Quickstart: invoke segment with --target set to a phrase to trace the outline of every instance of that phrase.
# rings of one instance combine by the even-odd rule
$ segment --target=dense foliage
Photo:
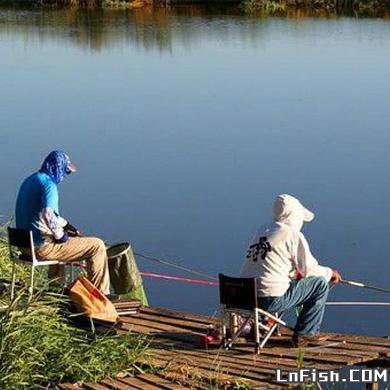
[[[10,304],[8,291],[9,285],[3,281],[3,287],[0,299],[0,389],[40,389],[52,387],[61,382],[95,382],[107,377],[113,376],[122,371],[135,369],[135,362],[144,352],[146,348],[145,340],[129,334],[118,335],[113,332],[101,334],[94,331],[87,331],[74,327],[69,321],[69,314],[65,315],[64,309],[65,303],[62,295],[47,292],[43,289],[35,295],[30,303],[26,303],[26,289],[23,283],[24,273],[19,273],[19,286],[16,299]],[[0,241],[0,270],[2,279],[8,279],[10,270],[7,245],[3,235]]]

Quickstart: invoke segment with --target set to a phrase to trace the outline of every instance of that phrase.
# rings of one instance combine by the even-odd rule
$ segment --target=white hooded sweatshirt
[[[307,242],[304,236],[300,231],[304,222],[311,222],[314,218],[314,214],[305,208],[297,199],[290,195],[284,194],[276,197],[273,206],[274,222],[264,225],[258,230],[247,251],[245,260],[241,270],[241,277],[258,277],[258,294],[262,297],[275,297],[284,295],[289,287],[291,280],[295,279],[298,271],[302,277],[315,276],[324,276],[328,282],[332,275],[332,269],[320,265],[311,253]]]

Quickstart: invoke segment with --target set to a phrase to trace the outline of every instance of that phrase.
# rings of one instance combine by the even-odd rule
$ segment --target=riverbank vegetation
[[[11,266],[8,255],[7,241],[3,229],[1,229],[0,242],[0,270],[1,274],[0,295],[0,388],[19,390],[52,388],[62,382],[96,382],[108,377],[112,377],[123,371],[133,372],[138,369],[136,362],[147,351],[147,344],[145,339],[131,334],[116,334],[112,329],[98,332],[93,328],[89,331],[73,326],[74,315],[67,311],[68,303],[61,294],[47,293],[47,285],[35,294],[31,302],[26,303],[27,290],[24,282],[27,274],[21,267],[18,273],[18,287],[16,299],[12,302],[9,301],[9,278],[11,270]]]
[[[55,8],[64,7],[71,7],[94,8],[118,8],[123,9],[140,8],[152,3],[152,0],[10,0],[0,0],[0,4],[7,5],[12,4],[14,5],[40,7],[51,7]]]
[[[304,9],[313,11],[322,10],[339,14],[377,16],[381,16],[388,13],[390,9],[390,0],[228,0],[228,4],[236,4],[245,11],[251,13],[259,11],[266,11],[269,13],[286,13],[288,9]],[[66,7],[71,8],[87,8],[130,9],[141,8],[149,6],[186,5],[196,4],[203,5],[219,4],[227,5],[221,0],[0,0],[0,4],[7,5],[11,4],[24,6],[60,8]]]
[[[242,7],[247,13],[252,13],[260,11],[267,11],[270,13],[277,13],[282,14],[286,13],[288,9],[310,9],[314,12],[317,10],[325,10],[332,13],[339,14],[343,14],[359,16],[375,16],[386,13],[386,11],[390,10],[390,0],[243,0]]]

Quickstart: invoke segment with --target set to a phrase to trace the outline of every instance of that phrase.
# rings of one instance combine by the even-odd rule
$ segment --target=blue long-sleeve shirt
[[[33,232],[34,245],[39,246],[54,240],[58,240],[64,237],[64,227],[68,222],[59,215],[59,198],[57,185],[51,177],[46,173],[39,171],[28,177],[22,184],[19,191],[16,204],[16,227],[20,229],[29,230]]]

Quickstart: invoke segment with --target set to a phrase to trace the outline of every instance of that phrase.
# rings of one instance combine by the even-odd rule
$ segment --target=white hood
[[[282,194],[277,196],[274,201],[273,208],[273,213],[274,221],[285,224],[291,226],[294,230],[300,231],[302,227],[304,222],[311,222],[314,218],[314,214],[303,206],[298,199],[290,195],[286,194]]]
[[[241,272],[241,277],[249,278],[254,277],[258,279],[259,296],[266,297],[282,296],[288,289],[291,283],[291,279],[295,279],[298,270],[302,277],[323,276],[328,282],[332,275],[332,270],[327,267],[321,266],[311,252],[307,241],[300,230],[304,222],[313,221],[314,214],[305,208],[297,199],[290,195],[284,194],[276,197],[273,205],[274,221],[261,226],[248,246]]]

